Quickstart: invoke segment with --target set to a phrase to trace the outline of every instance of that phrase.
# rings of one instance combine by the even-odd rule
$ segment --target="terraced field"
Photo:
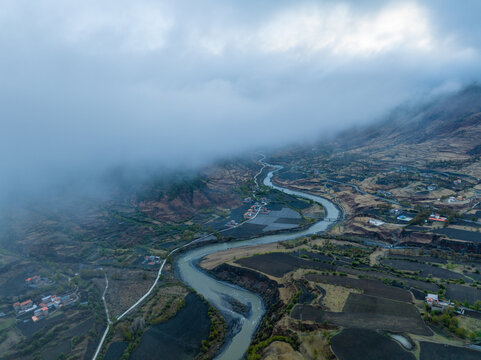
[[[359,329],[345,329],[339,334],[333,337],[331,341],[332,348],[339,360],[357,360],[374,359],[405,360],[416,360],[414,355],[406,351],[398,344],[386,336],[384,336],[373,330]]]
[[[405,332],[422,335],[432,335],[431,330],[425,325],[416,309],[413,305],[407,303],[381,298],[359,294],[350,293],[342,312],[328,312],[310,305],[297,305],[292,309],[291,316],[295,319],[306,321],[313,321],[319,323],[327,323],[348,328],[358,328],[376,330],[382,330],[396,332]]]
[[[389,286],[378,280],[364,279],[356,279],[342,276],[311,274],[305,276],[307,280],[323,283],[327,283],[339,286],[361,289],[367,295],[372,295],[395,300],[408,302],[412,301],[412,296],[410,292],[397,287]]]
[[[468,282],[472,281],[463,275],[446,269],[434,266],[419,262],[404,260],[388,259],[382,260],[382,264],[400,270],[405,270],[409,271],[418,272],[420,276],[426,278],[430,276],[439,278],[444,279],[462,279]]]
[[[465,348],[448,345],[429,342],[421,342],[420,360],[477,360],[481,359],[481,351],[477,351],[472,349]]]
[[[270,253],[268,254],[258,255],[242,259],[236,260],[236,263],[264,273],[272,276],[281,277],[285,274],[298,268],[306,268],[326,270],[333,270],[337,267],[333,265],[321,262],[305,260],[289,254],[283,253]]]

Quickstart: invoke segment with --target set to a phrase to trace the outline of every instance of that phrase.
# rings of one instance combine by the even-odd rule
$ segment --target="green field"
[[[0,319],[0,331],[8,328],[14,325],[15,323],[15,318],[11,317],[10,318],[2,319]]]

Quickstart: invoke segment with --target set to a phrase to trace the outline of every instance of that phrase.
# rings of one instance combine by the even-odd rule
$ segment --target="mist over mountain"
[[[0,17],[1,79],[0,186],[1,198],[38,195],[60,187],[100,188],[98,180],[116,168],[126,168],[142,177],[154,169],[161,172],[174,169],[197,168],[223,157],[286,144],[299,143],[335,134],[350,127],[374,122],[403,102],[452,92],[479,79],[481,61],[475,1],[462,8],[447,2],[373,2],[363,5],[351,1],[337,2],[216,3],[211,1],[166,3],[143,0],[133,3],[125,1],[75,1],[61,4],[51,1],[35,4],[25,1],[4,1]]]
[[[481,354],[481,21],[480,0],[319,0],[281,1],[147,0],[0,0],[0,359],[133,359],[257,360],[280,359],[479,359]]]

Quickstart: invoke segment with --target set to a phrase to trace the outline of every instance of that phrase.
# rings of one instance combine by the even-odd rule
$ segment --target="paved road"
[[[100,342],[99,346],[97,348],[93,358],[95,360],[97,357],[99,353],[107,335],[108,334],[111,322],[109,314],[109,312],[105,298],[108,288],[108,284],[109,286],[107,275],[105,271],[105,276],[106,284],[102,297],[102,301],[103,301],[106,313],[108,323]]]

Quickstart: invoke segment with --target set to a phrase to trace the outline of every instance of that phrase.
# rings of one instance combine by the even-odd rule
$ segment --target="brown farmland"
[[[378,280],[364,279],[356,279],[347,277],[330,275],[308,274],[305,278],[310,281],[322,282],[345,287],[356,288],[363,290],[366,295],[376,296],[399,301],[410,302],[412,301],[412,296],[410,292],[406,290],[391,286],[386,285],[382,282]]]
[[[425,325],[417,311],[413,305],[397,301],[369,296],[351,293],[344,307],[343,312],[339,313],[323,311],[313,306],[307,305],[296,305],[291,312],[291,316],[296,319],[304,321],[311,321],[319,323],[327,322],[328,323],[349,328],[358,328],[399,332],[405,332],[422,335],[432,335],[432,333]]]

